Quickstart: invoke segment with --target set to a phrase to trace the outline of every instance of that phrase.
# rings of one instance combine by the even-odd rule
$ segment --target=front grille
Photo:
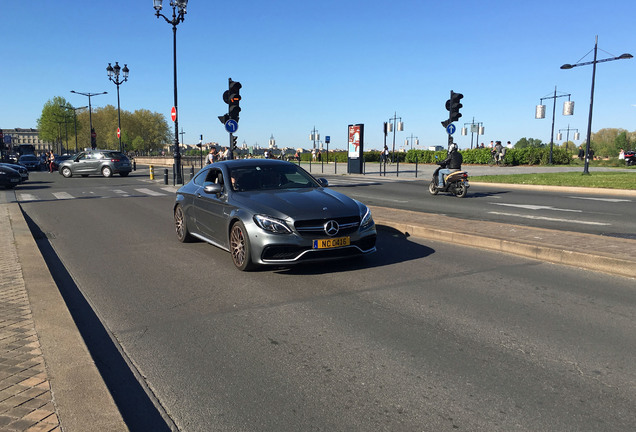
[[[325,223],[331,220],[335,220],[338,224],[340,228],[336,236],[348,235],[354,232],[358,229],[360,222],[360,216],[350,216],[348,217],[330,218],[296,221],[294,225],[296,231],[304,237],[309,237],[324,236],[325,234],[324,227]]]
[[[350,246],[346,247],[331,249],[313,249],[310,247],[302,247],[290,245],[278,245],[266,246],[263,251],[261,257],[263,261],[289,261],[298,259],[298,261],[325,259],[354,256],[371,250],[375,247],[376,239],[376,235],[370,235],[359,240],[352,242]]]

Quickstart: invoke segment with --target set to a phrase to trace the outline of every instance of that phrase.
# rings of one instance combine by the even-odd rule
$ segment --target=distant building
[[[40,153],[53,147],[52,143],[42,141],[39,137],[39,133],[38,129],[30,128],[19,128],[9,129],[1,128],[5,138],[5,142],[7,142],[7,136],[11,136],[11,148],[19,146],[21,144],[31,144],[35,146],[36,153]]]

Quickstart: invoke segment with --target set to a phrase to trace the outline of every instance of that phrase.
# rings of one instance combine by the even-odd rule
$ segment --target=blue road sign
[[[325,141],[326,143],[330,143],[330,136],[325,136]]]
[[[238,127],[238,123],[236,120],[230,119],[228,120],[227,120],[225,124],[225,128],[228,133],[233,133],[237,131]]]
[[[456,131],[456,128],[454,124],[449,124],[446,129],[447,133],[451,135]]]

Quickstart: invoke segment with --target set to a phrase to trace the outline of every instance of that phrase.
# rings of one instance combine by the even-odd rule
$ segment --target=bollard
[[[194,166],[191,166],[190,169],[189,175],[189,179],[192,180],[194,176]]]
[[[168,170],[166,167],[164,170],[164,184],[167,185],[169,184],[168,179]]]
[[[154,180],[154,166],[152,165],[149,166],[150,174],[150,180]]]

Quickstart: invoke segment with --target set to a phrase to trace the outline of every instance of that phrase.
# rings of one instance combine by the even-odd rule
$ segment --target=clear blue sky
[[[186,19],[177,29],[179,128],[184,130],[183,143],[195,144],[203,133],[205,142],[228,143],[228,137],[217,117],[227,111],[221,97],[229,78],[243,83],[238,142],[266,146],[272,133],[279,147],[310,147],[309,135],[314,125],[322,137],[331,136],[330,148],[346,148],[348,124],[365,123],[365,149],[380,148],[383,142],[382,124],[396,113],[404,121],[405,131],[397,133],[396,148],[404,145],[405,137],[418,136],[421,147],[446,143],[446,136],[440,122],[449,116],[444,106],[451,89],[464,95],[458,129],[473,119],[484,124],[486,133],[478,139],[488,144],[492,139],[514,142],[525,136],[550,141],[552,99],[546,100],[547,118],[539,121],[533,117],[540,98],[553,95],[555,85],[559,94],[570,93],[576,107],[574,116],[561,116],[563,98],[558,98],[555,130],[576,127],[584,141],[588,120],[592,65],[561,71],[561,64],[591,61],[596,34],[599,39],[599,60],[627,52],[636,55],[636,4],[632,1],[454,1],[405,0],[233,1],[190,0]],[[146,109],[164,114],[169,121],[173,103],[172,26],[155,17],[152,0],[81,1],[77,0],[2,1],[0,36],[2,51],[2,104],[0,110],[0,128],[34,128],[46,101],[60,95],[76,106],[87,106],[87,98],[69,92],[109,92],[92,98],[93,106],[117,105],[116,86],[107,79],[106,65],[117,61],[130,67],[130,79],[120,87],[122,109]],[[636,130],[636,58],[598,64],[592,130],[611,127]],[[471,136],[462,136],[457,131],[454,137],[462,149],[470,146]],[[170,2],[165,0],[163,13],[171,13]]]

